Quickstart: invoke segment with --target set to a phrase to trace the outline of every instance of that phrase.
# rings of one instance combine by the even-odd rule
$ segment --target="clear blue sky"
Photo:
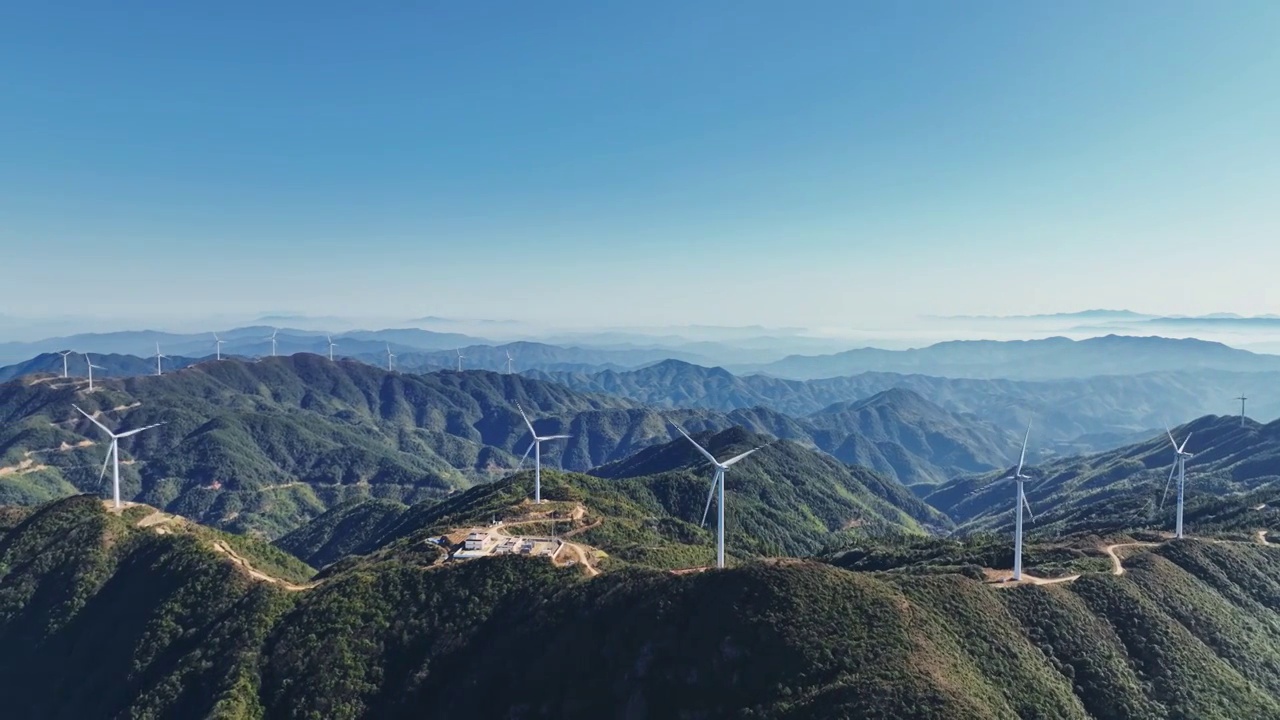
[[[86,3],[7,3],[0,18],[0,314],[74,313],[156,315],[290,310],[324,314],[525,318],[556,314],[589,323],[701,322],[863,326],[920,313],[1018,313],[1112,307],[1168,312],[1280,312],[1274,279],[1280,258],[1280,1],[1084,2],[688,2]]]

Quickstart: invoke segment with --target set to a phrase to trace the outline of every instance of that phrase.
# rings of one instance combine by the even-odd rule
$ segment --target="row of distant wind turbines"
[[[88,369],[88,390],[93,391],[93,369],[104,370],[104,367],[93,364],[88,353],[83,353]],[[155,346],[156,373],[157,377],[163,374],[162,360],[170,357],[162,354],[158,341]],[[76,353],[72,351],[63,351],[58,353],[63,358],[63,378],[69,378],[68,356]],[[226,342],[214,333],[215,360],[222,361],[221,346]],[[397,356],[392,351],[388,342],[386,346],[387,366],[388,371],[394,371],[394,360]],[[271,341],[271,357],[277,357],[277,341],[278,329],[264,339]],[[328,358],[331,362],[335,360],[334,351],[338,346],[333,340],[331,336],[326,335],[328,350]],[[507,370],[508,374],[513,374],[513,367],[514,359],[509,351],[504,351],[506,355]],[[456,351],[458,373],[463,371],[463,361],[466,357],[460,349]]]

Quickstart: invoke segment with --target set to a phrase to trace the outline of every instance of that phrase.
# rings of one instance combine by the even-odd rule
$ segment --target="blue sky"
[[[1015,314],[1113,306],[1172,313],[1280,311],[1273,280],[1280,252],[1280,2],[1189,2],[612,2],[560,2],[314,3],[9,3],[0,14],[0,314],[79,313],[141,317],[287,310],[319,314],[539,318],[617,325],[674,322],[875,327],[920,314]]]

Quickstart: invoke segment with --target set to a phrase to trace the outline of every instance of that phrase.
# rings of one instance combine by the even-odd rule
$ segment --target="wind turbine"
[[[540,489],[540,442],[558,439],[566,439],[572,437],[571,435],[560,435],[538,436],[528,418],[524,413],[521,406],[517,403],[517,407],[533,437],[533,441],[522,457],[517,469],[518,471],[531,450],[535,450],[535,504],[541,504]]]
[[[388,360],[388,371],[393,371],[393,360],[396,356],[391,351],[388,343],[386,349],[387,356]]]
[[[457,352],[457,360],[458,372],[462,372],[462,361],[465,356],[461,354],[460,348]]]
[[[716,544],[716,568],[724,568],[724,514],[725,508],[724,485],[725,472],[733,465],[762,448],[757,447],[721,462],[695,441],[681,428],[673,423],[674,427],[708,459],[716,467],[701,525],[705,526],[712,499],[716,494],[718,487],[717,511],[718,509]]]
[[[73,351],[65,351],[57,353],[62,356],[64,368],[62,378],[68,378],[68,361],[67,359],[70,354],[73,354]]]
[[[1167,434],[1175,451],[1175,460],[1168,478],[1160,506],[1161,510],[1167,496],[1169,485],[1176,471],[1179,480],[1178,489],[1175,535],[1179,539],[1184,538],[1183,529],[1184,492],[1185,482],[1185,463],[1187,458],[1193,457],[1192,453],[1185,452],[1185,448],[1190,439],[1191,433],[1185,438],[1181,446],[1175,441],[1170,430],[1166,427]]]
[[[1035,519],[1026,497],[1024,482],[1031,478],[1022,473],[1031,426],[1029,421],[1022,448],[1019,462],[1014,474],[1002,479],[1015,481],[1017,490],[1015,536],[1015,552],[1013,574],[1012,581],[1020,581],[1022,577],[1022,546],[1023,524],[1023,511],[1024,505],[1028,514]]]
[[[159,345],[157,341],[156,346],[156,352],[157,370],[156,375],[158,376],[162,375],[162,367],[161,362],[162,358],[166,358],[169,356],[164,356],[160,351]]]
[[[509,351],[505,351],[507,359],[507,370],[508,374],[513,374],[513,358]]]
[[[93,369],[105,370],[105,368],[101,366],[97,366],[92,363],[87,353],[83,354],[88,367],[88,379],[89,385],[87,390],[91,392],[93,389]]]
[[[1241,427],[1245,427],[1245,402],[1247,398],[1242,392],[1242,395],[1236,399],[1240,400],[1241,404]]]
[[[274,357],[276,356],[277,344],[277,339],[278,329],[273,329],[272,335],[267,338],[271,341],[271,348],[272,346],[271,356]]]
[[[111,443],[100,474],[100,481],[105,474],[108,461],[113,461],[113,491],[114,507],[118,509],[121,507],[119,474],[119,461],[118,440],[134,435],[163,424],[159,423],[131,430],[121,433],[114,433],[96,419],[78,407],[73,405],[73,407],[111,437]]]
[[[334,357],[334,349],[336,345],[332,340],[331,336],[327,336],[329,360],[333,363]]]
[[[221,345],[226,341],[222,341],[217,334],[218,333],[213,333],[215,340],[215,344],[216,360],[221,361],[221,356],[220,351]]]

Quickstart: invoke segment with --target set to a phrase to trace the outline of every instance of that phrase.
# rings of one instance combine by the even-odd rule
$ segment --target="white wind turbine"
[[[393,371],[393,360],[397,355],[393,354],[388,343],[386,346],[386,352],[388,360],[388,371]]]
[[[460,349],[456,351],[457,353],[457,366],[458,372],[462,372],[462,361],[465,356],[461,353]]]
[[[57,353],[62,356],[63,362],[63,371],[62,378],[66,379],[68,376],[68,362],[67,357],[75,351],[65,351]]]
[[[157,368],[156,375],[158,376],[162,375],[162,367],[161,362],[163,358],[168,358],[168,356],[163,355],[160,350],[159,346],[157,341],[156,346],[156,356]]]
[[[509,351],[505,351],[507,359],[507,374],[513,374],[513,358]]]
[[[566,439],[572,437],[571,435],[560,435],[538,436],[528,418],[524,413],[521,406],[516,404],[533,438],[531,444],[522,457],[517,469],[518,471],[531,450],[535,451],[535,504],[541,504],[540,489],[540,442],[558,439]]]
[[[1185,448],[1190,439],[1191,433],[1185,438],[1181,446],[1175,441],[1170,430],[1166,428],[1167,434],[1175,451],[1175,460],[1166,485],[1160,506],[1162,510],[1168,491],[1169,485],[1175,472],[1178,474],[1178,488],[1175,536],[1179,539],[1184,538],[1183,529],[1184,490],[1185,482],[1185,463],[1187,458],[1193,457],[1192,453],[1185,452]]]
[[[97,366],[92,363],[87,353],[85,353],[84,356],[88,369],[88,391],[92,391],[94,389],[93,382],[93,370],[95,369],[104,370],[105,368],[101,366]]]
[[[100,480],[105,475],[107,463],[113,461],[113,491],[114,507],[118,509],[121,505],[120,495],[119,460],[118,440],[134,435],[163,424],[159,423],[131,430],[121,433],[114,433],[96,419],[78,407],[73,405],[73,407],[111,437],[111,443],[100,474]]]
[[[222,341],[216,333],[212,333],[215,339],[215,346],[216,360],[221,361],[221,345],[226,341]]]
[[[1031,426],[1029,421],[1027,430],[1022,447],[1020,458],[1017,468],[1013,474],[1003,479],[1015,481],[1017,491],[1016,508],[1015,539],[1015,550],[1013,574],[1012,580],[1019,582],[1022,578],[1023,510],[1025,505],[1027,513],[1034,518],[1025,494],[1024,482],[1030,478],[1022,473]]]
[[[337,345],[333,342],[332,337],[327,335],[329,361],[333,362],[334,358],[334,349]]]
[[[718,489],[717,509],[718,513],[716,541],[716,568],[724,568],[724,531],[725,527],[724,516],[725,509],[724,480],[726,471],[733,465],[760,449],[761,447],[754,448],[722,462],[718,461],[715,457],[695,441],[681,428],[672,424],[704,456],[714,465],[715,471],[701,525],[705,526],[712,499],[716,494]]]
[[[273,329],[273,333],[266,339],[270,340],[272,349],[271,354],[272,357],[275,357],[277,353],[277,339],[278,329]]]

